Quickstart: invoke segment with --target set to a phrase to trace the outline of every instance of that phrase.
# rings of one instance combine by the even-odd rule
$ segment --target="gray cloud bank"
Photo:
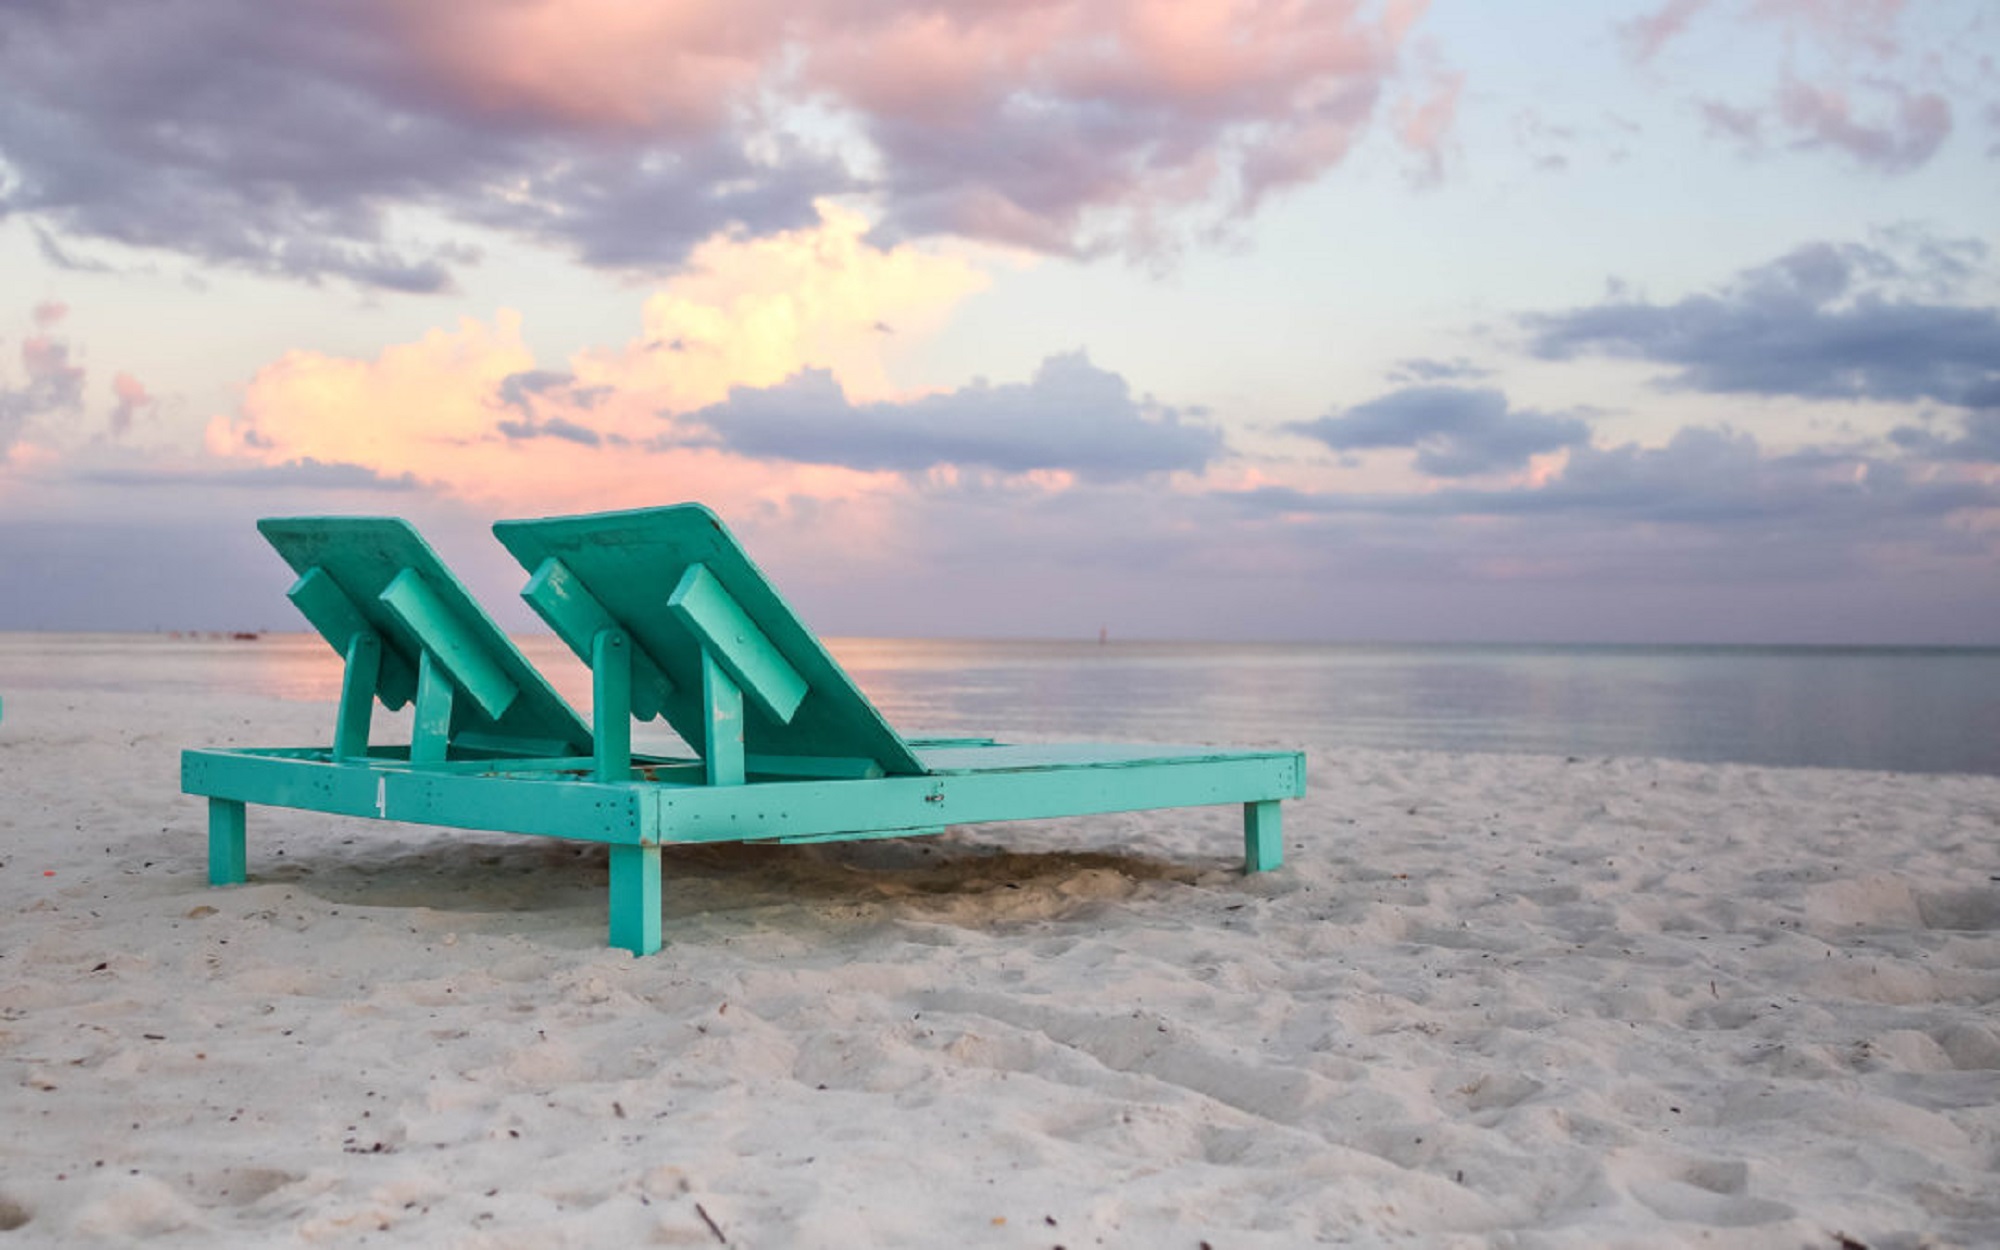
[[[1533,455],[1587,443],[1591,431],[1582,419],[1511,409],[1507,397],[1498,389],[1437,386],[1410,387],[1349,408],[1344,413],[1290,426],[1290,430],[1313,438],[1338,451],[1384,448],[1416,448],[1415,466],[1422,472],[1439,477],[1463,477],[1524,467]]]
[[[2000,310],[1925,299],[1921,292],[1960,287],[1984,258],[1983,244],[1926,241],[1912,257],[1868,245],[1812,243],[1744,274],[1716,293],[1689,296],[1668,305],[1621,297],[1598,305],[1525,317],[1533,353],[1557,361],[1595,353],[1655,362],[1672,368],[1664,382],[1672,387],[1713,393],[1893,401],[1930,400],[1958,407],[1990,407],[2000,395]]]
[[[1029,383],[980,384],[903,403],[852,403],[827,371],[808,368],[773,388],[733,388],[728,401],[693,412],[683,420],[708,431],[719,445],[746,456],[838,465],[856,469],[916,472],[947,464],[1016,474],[1039,470],[1069,470],[1091,480],[1108,481],[1179,470],[1197,472],[1225,450],[1221,433],[1176,409],[1133,398],[1126,381],[1077,353],[1047,358]]]
[[[947,233],[1062,253],[1159,249],[1183,211],[1228,219],[1338,163],[1368,126],[1397,67],[1397,49],[1371,17],[1337,4],[1279,11],[1203,53],[1204,76],[1191,85],[1179,65],[1191,49],[1159,46],[1122,26],[1115,7],[1073,2],[1046,24],[1032,11],[940,0],[748,6],[727,15],[635,5],[613,31],[590,6],[451,0],[409,6],[378,0],[173,0],[106,6],[35,1],[7,6],[0,46],[0,218],[27,217],[52,264],[102,269],[80,244],[96,239],[307,282],[336,277],[383,291],[439,292],[476,253],[411,228],[404,210],[553,243],[593,266],[669,268],[718,230],[761,235],[814,223],[816,198],[864,190],[879,195],[886,238]]]

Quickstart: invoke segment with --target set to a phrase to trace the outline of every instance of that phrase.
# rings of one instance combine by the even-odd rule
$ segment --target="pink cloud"
[[[418,4],[378,0],[378,18],[406,43],[445,91],[481,111],[501,116],[529,117],[582,128],[657,130],[671,135],[692,136],[722,124],[759,77],[760,63],[784,38],[784,28],[764,6],[715,3],[632,4],[627,0],[439,0]]]
[[[898,477],[825,465],[768,463],[675,435],[674,415],[724,401],[735,387],[772,387],[803,368],[825,369],[856,397],[880,398],[896,394],[888,363],[904,339],[923,335],[987,278],[963,258],[911,246],[882,250],[865,244],[866,220],[829,207],[819,227],[761,239],[713,239],[693,253],[690,270],[651,294],[642,308],[640,333],[624,345],[579,351],[560,369],[543,368],[525,343],[520,314],[503,309],[490,323],[470,318],[385,349],[371,360],[294,350],[255,374],[238,413],[209,423],[207,451],[226,460],[276,466],[309,461],[362,467],[385,479],[414,478],[442,493],[499,512],[590,510],[699,497],[745,510],[800,499],[850,499],[900,489]]]
[[[1719,101],[1704,100],[1698,106],[1710,134],[1729,136],[1752,150],[1761,143],[1763,120],[1757,110],[1740,108]]]
[[[138,380],[128,373],[120,372],[113,378],[113,391],[117,401],[110,419],[110,428],[113,436],[121,436],[129,431],[136,415],[141,411],[155,405],[157,401]]]
[[[21,340],[19,351],[22,384],[10,385],[4,373],[0,373],[0,464],[13,459],[17,448],[32,436],[39,436],[46,417],[56,413],[80,411],[86,373],[83,366],[71,363],[69,344],[51,332],[67,311],[66,306],[51,300],[35,306],[30,315],[36,329]]]
[[[1692,19],[1709,6],[1712,0],[1670,0],[1656,11],[1619,24],[1618,32],[1632,58],[1641,63],[1651,60],[1670,42],[1683,33]]]
[[[1897,27],[1907,0],[1757,0],[1751,11],[1756,18],[1778,22],[1812,35],[1837,48],[1887,58],[1898,51]]]
[[[621,0],[518,0],[505,4],[448,0],[382,10],[439,92],[470,109],[547,125],[609,131],[645,130],[692,140],[746,129],[782,132],[786,111],[806,104],[829,111],[869,144],[890,236],[959,233],[1041,250],[1072,251],[1159,226],[1162,214],[1191,209],[1246,213],[1268,192],[1314,178],[1341,161],[1371,117],[1426,0],[1396,0],[1377,15],[1357,0],[1186,0],[1055,0],[1010,5],[944,0],[634,6]]]
[[[1398,137],[1405,146],[1420,156],[1422,164],[1419,182],[1433,185],[1442,178],[1445,150],[1450,131],[1456,118],[1458,104],[1465,80],[1464,72],[1438,74],[1427,96],[1418,101],[1406,102],[1399,114]]]
[[[870,196],[880,242],[955,234],[1065,255],[1160,253],[1237,224],[1273,193],[1314,180],[1341,163],[1394,95],[1425,0],[356,0],[274,5],[257,0],[179,0],[162,6],[26,5],[20,35],[0,43],[0,77],[20,102],[6,152],[46,257],[71,268],[70,238],[102,239],[307,282],[335,276],[388,292],[445,292],[477,255],[460,242],[418,235],[401,210],[562,247],[593,267],[669,273],[711,235],[770,235],[812,225],[814,203],[827,197]]]
[[[1885,88],[1897,98],[1892,110],[1872,123],[1857,119],[1847,93],[1795,81],[1783,86],[1776,109],[1781,120],[1802,134],[1801,142],[1808,146],[1825,146],[1839,149],[1861,163],[1889,173],[1907,172],[1927,162],[1950,134],[1954,122],[1949,102],[1939,94],[1914,92],[1890,85]]]
[[[1908,0],[1750,0],[1736,11],[1741,19],[1784,26],[1792,34],[1809,37],[1827,47],[1843,53],[1861,52],[1884,59],[1895,54],[1899,46],[1895,31]],[[1670,43],[1683,36],[1696,18],[1713,8],[1713,0],[1667,0],[1658,9],[1617,24],[1617,32],[1633,61],[1643,63],[1653,59]]]
[[[1952,104],[1937,86],[1938,49],[1925,57],[1905,56],[1899,30],[1908,0],[1745,0],[1727,12],[1737,23],[1780,28],[1785,43],[1782,63],[1773,67],[1774,84],[1763,106],[1703,98],[1693,103],[1711,135],[1731,137],[1753,154],[1789,136],[1795,148],[1833,150],[1884,173],[1906,173],[1927,163],[1950,135],[1954,121]],[[1713,6],[1712,0],[1668,0],[1662,7],[1618,27],[1634,60],[1649,61]]]

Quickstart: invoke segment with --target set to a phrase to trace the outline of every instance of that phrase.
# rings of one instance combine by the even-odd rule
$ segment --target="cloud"
[[[1663,446],[1575,447],[1562,470],[1540,484],[1494,489],[1457,488],[1414,494],[1315,493],[1280,487],[1260,487],[1238,494],[1239,502],[1260,512],[1463,517],[1571,517],[1640,525],[1691,525],[1752,533],[1772,525],[1808,532],[1862,534],[1885,522],[1916,520],[1930,523],[1957,513],[2000,510],[2000,485],[1977,478],[1915,474],[1894,460],[1810,449],[1789,453],[1767,454],[1750,435],[1725,429],[1686,427]]]
[[[773,386],[805,366],[831,368],[851,396],[873,400],[897,393],[886,366],[892,352],[935,331],[964,299],[989,285],[988,273],[955,252],[910,244],[884,249],[868,244],[869,221],[857,213],[824,203],[815,226],[764,238],[709,240],[692,253],[687,268],[645,299],[639,337],[616,349],[585,351],[573,362],[577,385],[647,395],[654,408],[683,411],[724,400],[731,386]]]
[[[128,373],[120,372],[113,378],[113,391],[116,401],[108,424],[113,437],[121,437],[129,431],[138,413],[156,407],[157,401],[138,380]]]
[[[963,258],[912,244],[882,251],[865,244],[866,220],[829,206],[818,227],[757,239],[711,239],[693,253],[691,267],[646,298],[637,335],[624,345],[582,350],[555,369],[538,362],[523,340],[521,315],[503,309],[489,323],[469,318],[363,360],[294,350],[256,373],[237,412],[209,423],[207,449],[228,460],[276,465],[304,459],[361,465],[391,479],[408,473],[454,497],[503,510],[599,509],[697,497],[746,504],[797,497],[842,497],[881,486],[864,473],[826,464],[760,462],[693,437],[674,437],[672,416],[727,401],[733,388],[773,388],[804,369],[823,369],[856,404],[899,396],[888,371],[891,354],[930,331],[987,277]]]
[[[559,438],[584,446],[597,447],[607,440],[598,431],[559,414],[564,410],[586,412],[596,407],[615,392],[611,386],[578,386],[574,374],[538,369],[510,375],[502,379],[494,399],[497,404],[520,413],[519,419],[500,419],[495,428],[508,439]],[[611,440],[622,444],[630,441],[613,434]],[[553,408],[554,415],[543,414]]]
[[[1398,3],[1379,21],[1350,0],[1308,6],[1276,0],[1155,5],[1144,0],[1056,0],[1034,5],[966,5],[955,0],[635,6],[618,0],[446,0],[420,5],[334,0],[163,0],[144,6],[15,5],[0,53],[1,217],[26,216],[53,264],[97,268],[68,250],[70,240],[102,240],[308,282],[332,278],[399,292],[441,292],[477,254],[462,242],[411,226],[412,219],[493,227],[565,249],[594,266],[671,270],[718,233],[754,238],[812,226],[816,199],[859,191],[877,197],[884,241],[946,233],[1066,254],[1159,248],[1183,215],[1229,218],[1338,164],[1370,122],[1420,4]],[[1439,133],[1451,100],[1439,95],[1419,114],[1424,135]]]
[[[1056,489],[1032,477],[928,475],[891,500],[888,522],[866,548],[830,565],[797,552],[775,561],[782,584],[835,629],[866,631],[892,627],[921,634],[992,632],[1088,637],[1106,623],[1114,636],[1553,638],[1557,640],[1990,640],[2000,595],[2000,485],[1975,473],[1834,448],[1775,449],[1730,429],[1691,428],[1661,446],[1574,447],[1546,477],[1492,488],[1445,482],[1413,493],[1117,480]],[[797,514],[759,534],[759,558],[774,538],[821,523]]]
[[[398,232],[397,215],[406,208],[517,230],[605,264],[676,263],[695,241],[732,226],[760,233],[811,222],[813,195],[846,185],[827,161],[805,154],[748,155],[748,135],[626,132],[599,135],[577,118],[531,99],[509,100],[436,74],[435,48],[403,25],[411,6],[307,0],[278,9],[250,0],[164,0],[155,5],[91,11],[59,6],[17,15],[0,47],[0,144],[16,177],[0,189],[0,217],[25,214],[51,234],[173,250],[207,261],[305,281],[337,276],[365,286],[409,293],[447,290],[453,268],[477,259],[465,245]],[[655,65],[664,78],[687,81],[675,66]]]
[[[57,268],[65,271],[87,273],[109,273],[114,271],[109,264],[90,258],[80,256],[59,244],[46,228],[36,224],[33,231],[38,251],[47,262]],[[4,204],[4,199],[0,197],[0,204]],[[0,212],[0,217],[4,217],[4,212]]]
[[[71,363],[68,343],[49,332],[62,320],[68,309],[59,303],[46,302],[36,306],[31,315],[36,330],[22,339],[18,356],[23,381],[11,388],[0,378],[0,463],[5,461],[33,419],[61,412],[81,412],[86,373],[82,366]]]
[[[191,469],[162,468],[81,470],[73,476],[80,482],[125,488],[170,489],[191,487],[237,490],[275,489],[321,491],[405,492],[417,490],[421,484],[410,473],[388,478],[361,465],[323,462],[308,457],[278,464],[245,468]]]
[[[1404,146],[1422,158],[1417,178],[1418,185],[1435,185],[1442,179],[1449,136],[1456,119],[1459,101],[1466,77],[1463,72],[1440,71],[1434,71],[1428,94],[1420,100],[1407,100],[1398,110],[1398,137]]]
[[[1286,427],[1339,451],[1385,448],[1416,448],[1416,468],[1434,477],[1464,477],[1525,467],[1531,456],[1585,444],[1591,433],[1582,419],[1511,409],[1505,395],[1497,389],[1421,385],[1396,391],[1333,415]]]
[[[1809,42],[1838,55],[1888,59],[1899,51],[1899,25],[1907,0],[1750,0],[1724,8],[1724,13],[1741,23],[1777,26],[1792,44]],[[1656,10],[1616,23],[1615,32],[1633,61],[1643,63],[1653,60],[1671,43],[1681,38],[1700,16],[1716,10],[1712,0],[1666,0]]]
[[[1910,244],[1907,237],[1885,239],[1889,247],[1809,243],[1766,265],[1746,271],[1715,293],[1689,296],[1668,305],[1620,296],[1594,306],[1523,317],[1534,354],[1561,361],[1593,353],[1639,359],[1670,366],[1664,385],[1712,393],[1887,401],[1930,400],[1954,406],[1979,406],[2000,373],[2000,309],[1936,302],[1936,294],[1962,284],[1969,256],[1984,258],[1980,245]]]
[[[275,464],[293,461],[364,464],[391,474],[429,471],[490,434],[496,417],[488,397],[497,395],[509,377],[533,370],[533,357],[521,339],[519,315],[503,311],[491,326],[465,317],[454,330],[435,329],[416,342],[390,346],[374,361],[342,359],[302,350],[289,352],[251,379],[238,417],[209,424],[208,450],[221,455],[241,455]]]
[[[1954,129],[1951,102],[1936,92],[1919,92],[1880,80],[1868,85],[1869,93],[1888,102],[1871,120],[1858,115],[1854,92],[1789,79],[1779,87],[1775,103],[1768,109],[1739,107],[1715,100],[1701,100],[1696,106],[1710,135],[1732,139],[1747,156],[1763,156],[1788,127],[1790,134],[1789,146],[1797,150],[1834,149],[1883,174],[1906,174],[1930,161]]]
[[[1421,4],[1392,4],[1378,22],[1351,1],[1306,5],[1279,2],[1154,4],[1144,0],[1062,0],[1030,6],[964,5],[943,1],[874,7],[875,20],[830,22],[817,31],[800,80],[850,107],[882,168],[886,238],[949,233],[1065,253],[1156,247],[1178,209],[1249,212],[1274,192],[1309,181],[1341,161],[1370,122]]]
[[[1201,470],[1223,451],[1222,435],[1213,427],[1187,420],[1179,410],[1134,398],[1124,378],[1097,367],[1081,352],[1047,358],[1029,383],[981,384],[903,402],[852,403],[826,370],[806,370],[769,389],[733,388],[726,402],[699,410],[677,424],[702,428],[726,450],[749,457],[838,465],[868,471],[917,472],[944,465],[1020,474],[1039,470],[1068,471],[1090,480],[1109,481],[1167,472]]]
[[[1832,150],[1882,174],[1906,174],[1930,162],[1954,129],[1954,106],[1947,93],[1955,74],[1940,71],[1961,52],[1948,44],[1905,52],[1901,26],[1906,0],[1761,0],[1718,7],[1709,0],[1668,0],[1662,7],[1618,25],[1617,32],[1634,62],[1650,63],[1708,12],[1725,13],[1736,27],[1726,48],[1718,34],[1713,49],[1739,62],[1768,45],[1747,36],[1744,27],[1772,27],[1779,38],[1770,60],[1770,85],[1753,100],[1696,99],[1693,103],[1709,134],[1733,140],[1746,154],[1762,156],[1780,145],[1792,150]]]
[[[1922,166],[1937,152],[1952,131],[1953,119],[1950,103],[1938,93],[1913,91],[1887,83],[1880,88],[1894,99],[1893,111],[1872,124],[1857,119],[1848,93],[1790,80],[1781,89],[1776,110],[1778,118],[1799,133],[1799,146],[1836,148],[1863,164],[1885,173],[1903,173]]]
[[[1898,26],[1903,13],[1909,6],[1906,0],[1758,0],[1747,10],[1752,17],[1782,25],[1795,33],[1807,33],[1830,45],[1852,53],[1863,53],[1883,58],[1896,54],[1899,44]]]
[[[1762,114],[1754,109],[1737,107],[1717,100],[1703,100],[1696,104],[1709,135],[1734,139],[1747,154],[1761,151],[1763,147],[1764,127]]]
[[[609,387],[579,387],[573,374],[538,369],[512,374],[502,379],[496,397],[501,404],[516,409],[528,418],[534,415],[537,396],[552,396],[567,405],[585,409],[593,408],[611,392]]]
[[[1725,637],[1767,641],[1776,636],[1828,637],[1829,631],[1774,602],[1746,617],[1744,604],[1779,587],[1821,587],[1842,631],[1871,611],[1871,596],[1892,585],[1922,586],[1917,596],[1930,606],[1896,624],[1904,611],[1881,616],[1858,636],[1910,638],[1914,621],[1953,597],[2000,604],[1993,568],[2000,555],[2000,485],[1987,474],[1948,471],[1834,449],[1767,450],[1741,432],[1691,426],[1662,446],[1575,447],[1557,473],[1535,483],[1497,488],[1452,487],[1423,493],[1327,491],[1265,486],[1228,494],[1241,522],[1265,527],[1260,543],[1323,548],[1325,568],[1297,575],[1455,585],[1452,601],[1479,597],[1475,584],[1527,583],[1569,599],[1635,593],[1652,597],[1651,622],[1635,618],[1630,629],[1682,635],[1705,610],[1674,588],[1702,589]],[[1587,628],[1601,632],[1619,613],[1598,602]],[[1991,637],[1991,626],[1963,625],[1967,640]]]
[[[1431,358],[1413,357],[1400,360],[1389,375],[1391,381],[1426,383],[1460,380],[1473,380],[1490,376],[1491,370],[1481,367],[1462,357],[1446,360]]]
[[[1641,63],[1652,60],[1665,45],[1682,34],[1691,20],[1709,6],[1711,0],[1669,0],[1655,12],[1638,16],[1618,24],[1617,32],[1632,59]]]
[[[592,429],[561,417],[552,417],[545,420],[501,421],[495,428],[511,441],[539,438],[555,438],[590,447],[600,446],[606,441],[604,436]],[[629,441],[612,436],[620,443]]]
[[[1888,435],[1890,442],[1919,458],[1991,465],[2000,464],[2000,385],[1982,397],[1982,407],[1964,415],[1963,431],[1957,437],[1943,437],[1933,430],[1911,425],[1898,426]]]

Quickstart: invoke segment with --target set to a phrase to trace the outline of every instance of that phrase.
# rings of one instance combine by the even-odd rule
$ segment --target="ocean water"
[[[1088,738],[1323,747],[1355,746],[1578,756],[1653,756],[1772,765],[2000,774],[2000,649],[1167,644],[838,639],[828,644],[894,725],[907,732],[974,733],[1017,738]],[[339,659],[315,636],[265,635],[253,641],[144,635],[0,635],[0,691],[74,687],[256,693],[330,703],[339,690]],[[529,636],[522,649],[579,708],[588,708],[588,674],[555,639]]]

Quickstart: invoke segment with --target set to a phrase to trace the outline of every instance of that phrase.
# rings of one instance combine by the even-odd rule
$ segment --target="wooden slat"
[[[401,624],[419,640],[427,656],[436,659],[456,686],[476,702],[487,716],[497,721],[520,693],[518,687],[486,652],[479,640],[457,618],[415,569],[403,569],[380,594],[380,599]]]
[[[704,652],[702,669],[704,698],[707,711],[704,734],[704,762],[707,785],[712,786],[741,787],[746,780],[743,726],[743,693],[714,656]]]
[[[631,706],[633,649],[625,632],[614,627],[600,630],[594,634],[590,665],[593,676],[594,733],[595,737],[594,772],[598,781],[627,781],[631,774]]]
[[[1200,756],[1148,755],[1145,746],[1134,746],[1122,761],[1018,768],[1003,765],[951,774],[861,781],[795,781],[746,787],[650,787],[643,796],[654,807],[652,828],[661,842],[702,842],[796,838],[868,830],[1048,818],[1164,808],[1260,802],[1295,796],[1303,790],[1303,757],[1295,752],[1205,752]]]
[[[667,609],[700,641],[705,655],[711,656],[723,667],[741,690],[779,723],[789,723],[808,690],[808,684],[704,564],[690,564],[667,601]]]
[[[594,641],[599,634],[621,627],[560,558],[551,557],[543,561],[521,593],[526,601],[585,664],[592,663]],[[674,686],[655,659],[634,644],[632,651],[631,714],[641,720],[653,720],[662,715]]]
[[[314,565],[307,568],[286,594],[319,634],[340,654],[348,656],[355,635],[375,632],[362,611],[322,566]],[[390,711],[401,709],[414,694],[415,674],[408,661],[384,647],[377,674],[370,680],[369,697],[379,696]]]
[[[352,634],[348,642],[332,752],[336,759],[366,757],[375,695],[378,686],[383,652],[379,636],[370,628]]]
[[[344,655],[354,635],[370,630],[361,612],[322,567],[315,565],[306,570],[287,592],[287,596],[328,643]]]
[[[879,778],[885,775],[880,765],[872,759],[851,757],[789,756],[750,754],[745,757],[746,772],[751,776],[818,779],[846,779],[855,780]]]
[[[306,760],[283,751],[193,750],[182,752],[182,788],[185,793],[357,817],[616,843],[638,843],[642,784],[600,785],[586,778],[487,776],[424,768],[391,769]]]
[[[420,660],[420,674],[413,713],[409,759],[413,766],[445,761],[448,757],[454,696],[454,686],[432,651],[425,649]]]

